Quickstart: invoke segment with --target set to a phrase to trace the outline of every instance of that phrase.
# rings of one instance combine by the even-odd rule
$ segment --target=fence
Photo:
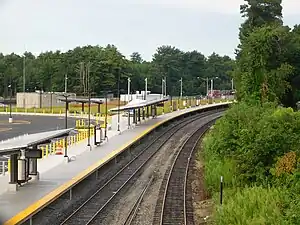
[[[9,164],[8,160],[1,159],[0,164],[0,175],[5,175],[8,171],[8,164]]]

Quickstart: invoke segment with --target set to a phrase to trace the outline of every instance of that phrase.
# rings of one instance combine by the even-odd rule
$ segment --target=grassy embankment
[[[300,112],[295,112],[291,109],[279,108],[274,105],[249,105],[240,102],[227,111],[226,115],[217,122],[214,127],[206,136],[203,142],[203,146],[197,154],[198,162],[204,162],[204,175],[205,187],[212,197],[214,204],[212,211],[212,224],[225,225],[261,225],[266,224],[285,225],[300,224],[300,147]],[[219,202],[220,176],[224,176],[223,206]]]

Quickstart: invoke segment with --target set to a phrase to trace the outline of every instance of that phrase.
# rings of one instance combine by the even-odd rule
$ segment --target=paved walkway
[[[42,174],[55,167],[60,165],[60,164],[64,163],[64,158],[60,155],[50,155],[46,158],[40,159],[38,161],[38,170],[40,174]],[[79,143],[77,143],[69,147],[69,149],[68,154],[72,161],[73,160],[78,156],[85,152],[90,150],[91,149],[87,146],[88,142],[88,138]],[[7,173],[5,174],[1,174],[0,177],[0,194],[4,193],[8,190],[9,174]],[[120,116],[120,131],[123,132],[127,130],[128,128],[128,119],[129,118]],[[108,139],[120,134],[121,133],[117,131],[117,127],[116,122],[115,122],[113,126],[113,129],[111,129],[107,131],[107,135]],[[94,141],[94,137],[91,137],[90,140],[91,145],[93,145]],[[114,122],[117,121],[117,118],[114,118]],[[133,119],[131,117],[131,125]],[[107,142],[105,141],[104,141],[103,145]],[[131,126],[131,129],[135,127]],[[146,121],[142,121],[143,123]]]
[[[121,134],[115,131],[109,131],[108,133],[109,141],[97,147],[93,146],[91,150],[87,147],[87,140],[71,147],[69,153],[73,156],[75,160],[68,163],[63,163],[64,161],[63,156],[51,156],[46,159],[40,160],[39,163],[38,169],[40,173],[40,181],[33,181],[21,187],[19,191],[15,192],[5,192],[3,187],[8,180],[7,175],[0,178],[0,192],[2,189],[2,193],[0,196],[0,219],[6,221],[20,212],[22,212],[21,216],[25,216],[25,208],[27,213],[36,209],[41,205],[47,202],[67,187],[79,180],[95,168],[99,167],[103,163],[123,149],[127,145],[139,136],[143,135],[146,131],[152,129],[153,126],[169,118],[175,117],[183,113],[206,107],[211,107],[209,106],[201,106],[178,111],[160,116],[154,119],[149,119],[138,125],[133,129],[127,129],[127,123],[125,124],[128,118],[124,119],[121,126]]]

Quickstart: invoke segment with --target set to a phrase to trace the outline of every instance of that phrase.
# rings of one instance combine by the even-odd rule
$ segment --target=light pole
[[[107,109],[108,111],[107,104],[108,98],[108,94],[106,91],[105,96],[105,131],[104,135],[105,137],[103,138],[107,139],[107,115],[108,117],[107,113],[108,115]]]
[[[67,93],[67,82],[68,78],[67,74],[65,74],[65,93]]]
[[[180,99],[182,99],[183,89],[183,81],[181,76],[180,83]]]
[[[118,91],[118,118],[117,131],[120,132],[120,69],[117,69],[118,76],[117,89],[118,87],[117,93]]]
[[[201,79],[205,81],[206,81],[206,96],[208,96],[209,88],[209,81],[208,76],[206,79],[199,77],[197,77],[197,79]]]
[[[23,64],[23,107],[25,110],[25,99],[26,93],[25,95],[26,89],[26,57],[24,53]]]
[[[66,92],[65,94],[64,92],[63,97],[65,97],[65,129],[68,129],[68,98],[69,96]],[[64,158],[66,163],[70,162],[69,161],[68,152],[68,136],[65,136],[65,144],[64,148],[65,146]]]
[[[162,79],[162,91],[161,89],[162,93],[162,99],[165,95],[164,94],[164,87],[165,81],[163,77]]]
[[[9,123],[12,123],[13,122],[12,113],[12,84],[10,83],[11,84],[7,87],[10,88],[10,104],[9,102],[10,106],[10,110]]]
[[[147,97],[147,78],[145,78],[145,101]]]
[[[167,95],[167,79],[168,78],[164,77],[164,86],[165,84],[164,89],[164,93],[166,97]]]
[[[211,96],[213,99],[213,81],[214,79],[218,79],[218,77],[215,77],[211,78]]]
[[[88,99],[88,142],[87,146],[90,147],[90,151],[91,150],[90,139],[90,127],[91,123],[90,119],[91,109],[91,101],[90,84],[90,68],[91,64],[90,61],[87,65],[87,83]]]
[[[53,109],[53,98],[52,100],[53,96],[53,93],[51,89],[50,96],[50,113],[52,113]]]
[[[129,101],[130,92],[130,87],[131,79],[128,77],[127,81],[128,79],[128,103],[130,100]]]

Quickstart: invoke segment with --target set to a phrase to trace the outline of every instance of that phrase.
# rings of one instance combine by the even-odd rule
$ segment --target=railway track
[[[207,123],[199,129],[196,130],[183,144],[176,154],[174,162],[169,166],[162,182],[161,186],[154,216],[153,221],[153,225],[194,225],[193,211],[193,207],[191,199],[186,200],[187,192],[187,179],[189,167],[190,160],[199,140],[203,135],[215,121],[217,119],[213,119],[213,120]]]
[[[139,209],[139,207],[143,198],[147,191],[153,181],[154,177],[152,176],[150,180],[145,187],[141,192],[135,203],[131,209],[124,223],[122,224],[125,225],[130,225],[134,219]]]
[[[170,128],[166,128],[166,130],[147,145],[144,150],[139,153],[129,162],[123,167],[112,177],[82,204],[70,215],[60,224],[87,224],[100,224],[98,222],[104,220],[106,215],[103,212],[106,208],[118,194],[120,194],[122,189],[127,185],[134,181],[134,177],[141,172],[144,166],[159,150],[172,136],[175,133],[189,124],[204,117],[212,114],[218,111],[211,111],[209,112],[205,112],[198,115],[192,116],[181,121],[175,126],[171,126]]]

